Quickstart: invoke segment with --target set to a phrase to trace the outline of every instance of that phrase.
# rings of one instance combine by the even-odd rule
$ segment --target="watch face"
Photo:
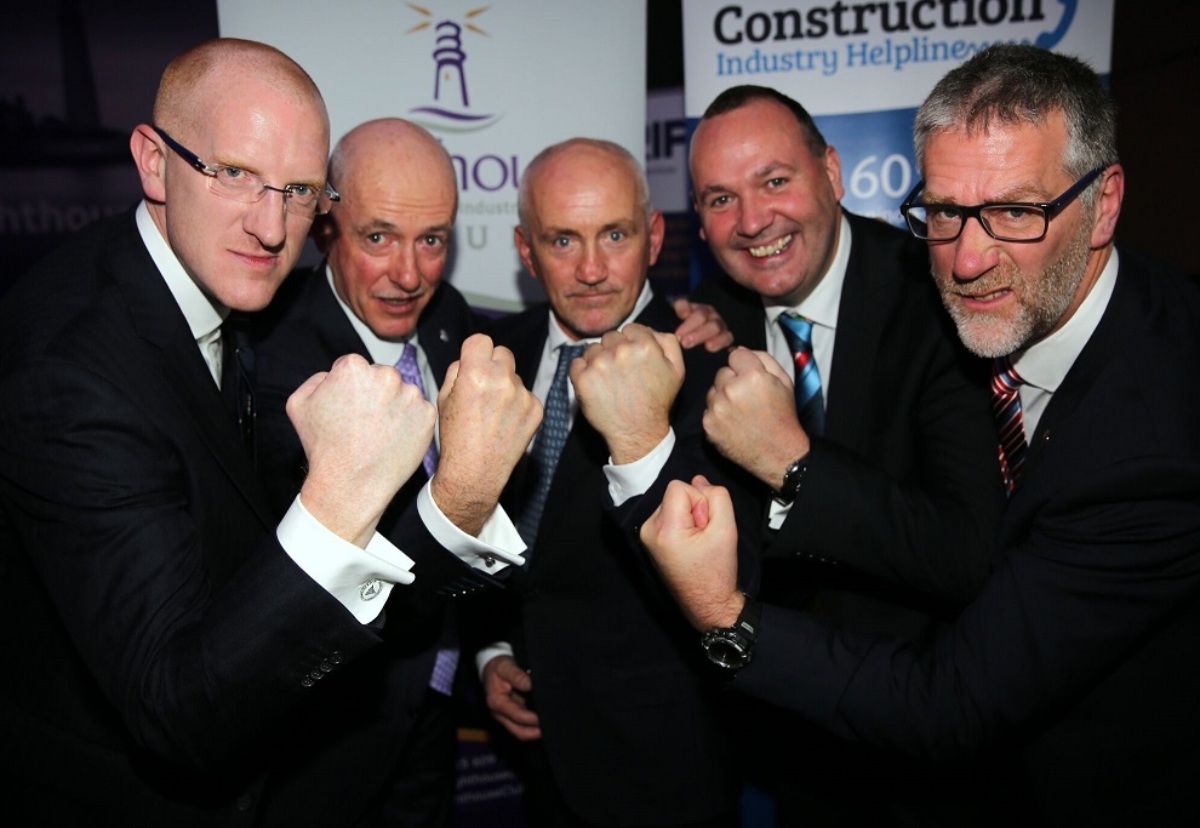
[[[707,656],[711,661],[720,666],[730,669],[740,668],[749,662],[749,650],[745,644],[737,639],[737,634],[729,630],[714,630],[704,637],[703,643]]]

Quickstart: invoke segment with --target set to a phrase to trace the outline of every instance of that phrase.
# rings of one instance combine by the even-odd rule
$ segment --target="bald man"
[[[0,620],[6,653],[28,668],[9,672],[0,691],[0,767],[5,815],[16,824],[64,825],[356,824],[370,817],[390,768],[374,743],[344,726],[349,711],[370,712],[389,688],[380,663],[393,628],[390,606],[409,603],[412,592],[458,592],[488,586],[491,572],[521,559],[512,543],[487,544],[460,531],[503,520],[477,491],[471,502],[443,498],[445,514],[426,490],[393,543],[375,530],[395,493],[423,461],[437,417],[434,408],[392,370],[347,356],[306,380],[287,403],[310,473],[282,519],[270,507],[219,389],[229,390],[221,322],[232,311],[260,311],[292,268],[314,218],[338,198],[326,181],[329,128],[324,102],[309,76],[285,55],[263,44],[227,39],[207,42],[178,56],[164,72],[151,123],[137,126],[130,143],[146,196],[133,212],[94,224],[16,283],[0,305]],[[488,393],[490,422],[505,429],[487,448],[488,465],[500,468],[523,453],[522,430],[497,413],[537,424],[539,409],[486,339],[470,341],[441,405],[443,439],[468,457],[480,431],[478,389]]]
[[[256,321],[254,343],[259,468],[275,510],[285,510],[305,478],[304,450],[284,407],[288,396],[315,370],[344,354],[357,354],[378,365],[398,365],[407,352],[429,402],[436,402],[439,389],[463,342],[478,326],[461,293],[442,281],[457,205],[457,184],[450,158],[439,142],[422,128],[399,118],[369,121],[348,132],[337,144],[329,162],[330,177],[343,199],[314,226],[313,236],[327,260],[313,270],[295,274],[267,313]],[[388,680],[394,696],[373,715],[392,722],[386,747],[393,770],[386,807],[390,825],[448,824],[454,793],[455,727],[449,697],[456,666],[453,621],[436,595],[405,607],[404,634],[389,641]],[[435,467],[439,472],[433,483],[434,500],[443,502],[437,488],[454,483],[453,456],[441,465],[436,445],[427,470],[423,464],[398,494],[382,525],[385,536],[400,529],[401,516],[410,508]]]

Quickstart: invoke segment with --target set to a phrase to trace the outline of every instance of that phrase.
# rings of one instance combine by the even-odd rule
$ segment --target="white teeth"
[[[749,247],[749,253],[754,257],[765,257],[777,254],[787,248],[790,244],[793,238],[792,233],[782,237],[772,244],[758,247]]]

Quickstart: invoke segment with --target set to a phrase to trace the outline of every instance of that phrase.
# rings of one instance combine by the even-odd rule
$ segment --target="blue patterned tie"
[[[414,385],[418,388],[425,399],[429,399],[421,377],[421,373],[416,358],[416,348],[413,343],[409,342],[404,345],[402,355],[394,366],[405,382]],[[423,460],[423,467],[428,477],[432,478],[437,466],[438,458],[438,453],[435,441],[432,440]],[[436,400],[430,401],[436,404]]]
[[[569,367],[572,361],[583,353],[587,345],[581,344],[559,346],[559,357],[553,380],[545,403],[543,419],[531,453],[531,470],[537,477],[519,520],[518,531],[528,546],[533,547],[547,497],[560,456],[570,430],[569,401]]]
[[[1027,449],[1019,391],[1019,387],[1023,381],[1013,367],[1009,356],[994,359],[992,380],[993,412],[996,420],[999,438],[999,449],[998,454],[1001,472],[1006,491],[1011,497],[1022,470]]]
[[[795,367],[795,388],[796,408],[800,423],[808,434],[821,436],[824,432],[824,408],[819,370],[812,351],[812,322],[797,314],[786,312],[779,316],[778,320],[793,356]]]
[[[452,646],[443,646],[438,649],[429,685],[433,689],[447,696],[452,694],[454,679],[460,655],[459,648]],[[417,387],[425,399],[429,400],[416,358],[416,348],[413,343],[407,342],[395,367],[404,381]],[[437,466],[438,454],[435,441],[431,442],[423,460],[423,467],[428,477],[432,478]],[[443,640],[456,638],[453,631],[448,629],[443,632]]]

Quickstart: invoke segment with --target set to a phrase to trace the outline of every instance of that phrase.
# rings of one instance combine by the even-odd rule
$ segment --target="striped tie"
[[[573,345],[561,345],[555,374],[545,403],[542,422],[530,451],[531,467],[535,480],[517,524],[518,532],[528,546],[533,547],[559,458],[567,440],[571,427],[569,400],[569,366],[574,359],[582,355],[587,345],[582,343]]]
[[[442,640],[436,654],[435,661],[429,684],[431,688],[444,695],[452,695],[455,676],[461,652],[455,643],[457,635],[448,618],[442,632]],[[424,398],[428,398],[416,357],[416,346],[411,342],[406,342],[400,359],[394,366],[405,382],[416,386]],[[423,467],[428,477],[432,478],[436,470],[438,459],[438,453],[435,441],[431,441],[423,460]]]
[[[786,312],[777,317],[793,356],[795,367],[795,385],[796,409],[802,426],[809,435],[824,435],[824,409],[819,371],[812,350],[812,322],[796,313]]]
[[[406,342],[402,354],[395,367],[405,382],[416,386],[423,396],[428,399],[416,357],[416,346],[411,342]],[[433,477],[438,461],[438,452],[435,441],[431,441],[423,460],[423,468],[429,478]],[[435,405],[437,400],[431,400]]]
[[[1016,372],[1008,356],[995,359],[993,366],[992,391],[993,395],[993,412],[996,420],[999,437],[999,463],[1006,491],[1011,496],[1023,468],[1027,447],[1019,391],[1019,387],[1023,381]]]

